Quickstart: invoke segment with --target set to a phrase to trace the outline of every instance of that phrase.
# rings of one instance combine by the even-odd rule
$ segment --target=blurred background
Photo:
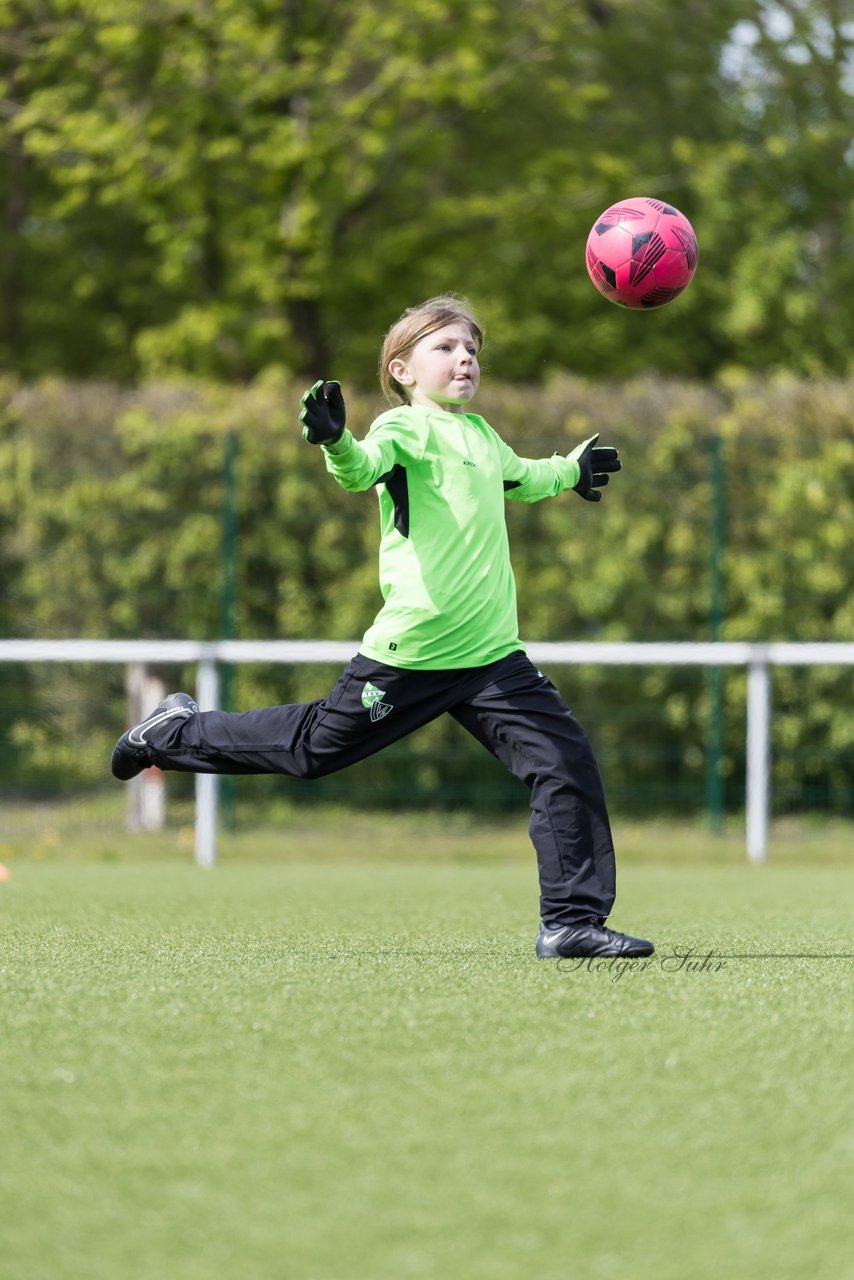
[[[565,451],[594,430],[620,448],[626,470],[599,508],[566,499],[507,509],[524,640],[854,640],[854,485],[854,17],[842,0],[753,3],[695,0],[493,0],[452,7],[435,0],[61,0],[0,6],[3,156],[0,191],[0,636],[23,638],[358,639],[378,609],[376,498],[339,491],[298,433],[298,397],[316,377],[341,378],[357,436],[380,409],[375,365],[383,333],[405,307],[447,289],[467,294],[488,330],[479,410],[522,455]],[[592,667],[550,671],[593,739],[618,819],[679,818],[720,827],[743,807],[745,673],[739,669]],[[128,715],[121,667],[0,663],[0,841],[36,840],[47,804],[54,833],[67,805],[111,825],[125,800],[108,776],[109,752]],[[281,816],[282,806],[470,810],[486,818],[525,808],[522,789],[451,722],[441,721],[371,763],[318,783],[245,778],[227,788],[226,821],[238,828]],[[847,822],[854,816],[854,704],[850,667],[775,668],[773,674],[773,813]],[[700,265],[689,291],[664,310],[638,315],[605,303],[584,272],[586,234],[604,207],[631,194],[664,198],[690,217],[700,241]],[[325,695],[338,667],[242,667],[224,673],[223,697],[234,710]],[[169,779],[171,813],[185,816],[193,781]],[[192,686],[192,670],[155,670],[170,688]]]

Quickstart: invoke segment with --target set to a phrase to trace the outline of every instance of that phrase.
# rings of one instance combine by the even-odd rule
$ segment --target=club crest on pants
[[[383,691],[369,681],[366,682],[361,695],[361,700],[364,707],[369,710],[371,721],[378,722],[393,710],[393,706],[382,701],[385,695],[385,691]]]

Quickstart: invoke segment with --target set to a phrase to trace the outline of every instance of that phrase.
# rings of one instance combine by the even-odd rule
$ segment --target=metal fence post
[[[709,617],[709,640],[720,643],[724,632],[725,614],[726,496],[726,475],[724,463],[723,438],[716,432],[710,440],[711,454],[710,465],[711,509],[708,565],[710,582]],[[723,666],[712,665],[707,670],[707,686],[709,702],[706,753],[706,794],[709,825],[712,832],[719,833],[723,830],[725,813],[725,779],[721,768],[724,755],[725,721],[725,684]]]
[[[127,783],[127,825],[129,831],[157,831],[163,829],[165,822],[165,788],[163,773],[157,767],[149,767]],[[143,720],[165,696],[165,688],[161,678],[150,675],[145,663],[133,662],[126,665],[125,685],[128,708],[128,725],[134,725]]]
[[[746,801],[747,851],[749,860],[754,863],[765,862],[767,855],[770,797],[770,717],[771,689],[769,667],[765,653],[760,651],[751,659],[748,668],[747,707],[747,758]]]
[[[217,856],[217,830],[218,776],[210,774],[196,774],[195,860],[202,868],[211,868],[215,865]],[[215,648],[211,648],[200,660],[197,675],[197,701],[201,711],[217,710],[219,703],[219,672]]]

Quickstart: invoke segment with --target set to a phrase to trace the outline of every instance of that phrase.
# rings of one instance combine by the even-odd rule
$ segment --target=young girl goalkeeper
[[[229,774],[278,773],[304,778],[324,776],[367,757],[447,712],[531,789],[530,835],[538,858],[541,922],[535,948],[539,957],[641,956],[653,953],[652,943],[605,927],[615,896],[614,849],[600,774],[587,737],[550,680],[533,666],[519,641],[515,591],[504,513],[504,500],[532,502],[573,490],[588,501],[599,501],[602,488],[621,467],[615,448],[598,447],[596,435],[565,456],[536,460],[520,458],[479,415],[466,411],[478,388],[483,330],[466,302],[446,295],[407,310],[386,335],[380,362],[380,384],[393,407],[378,417],[361,443],[348,431],[340,384],[319,381],[303,396],[301,416],[305,441],[321,449],[329,473],[348,492],[377,488],[381,520],[380,582],[384,605],[328,698],[238,713],[200,712],[189,694],[171,694],[147,719],[121,736],[113,753],[112,772],[125,781],[153,763],[161,769]]]

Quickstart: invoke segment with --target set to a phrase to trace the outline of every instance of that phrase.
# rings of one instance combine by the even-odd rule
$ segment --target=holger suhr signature
[[[564,973],[576,973],[580,971],[610,974],[611,982],[617,982],[627,973],[638,973],[657,968],[666,973],[717,973],[727,967],[727,958],[712,952],[702,953],[688,947],[683,951],[677,950],[648,957],[560,957],[556,966]]]

